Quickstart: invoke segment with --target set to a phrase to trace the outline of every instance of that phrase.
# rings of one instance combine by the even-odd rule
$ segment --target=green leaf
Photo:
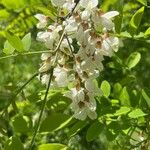
[[[146,102],[150,109],[150,98],[147,93],[146,93],[144,89],[142,89],[142,95]],[[149,91],[148,92],[149,94]]]
[[[150,36],[150,27],[149,27],[144,34],[146,36]]]
[[[147,0],[137,0],[137,1],[146,6],[147,6]]]
[[[27,51],[30,49],[31,43],[31,33],[29,33],[25,35],[22,40],[24,50]]]
[[[113,88],[113,93],[115,98],[119,98],[120,92],[121,94],[122,86],[120,83],[115,83],[114,87]]]
[[[69,127],[69,131],[67,135],[69,136],[67,137],[70,137],[75,135],[84,128],[87,124],[87,122],[85,121],[78,121],[78,122],[74,124],[70,129]]]
[[[140,109],[136,109],[132,111],[127,115],[131,118],[135,118],[142,117],[146,115],[148,114],[146,114]]]
[[[12,9],[18,11],[26,6],[28,2],[27,0],[1,0],[2,2],[1,3],[8,9]]]
[[[101,89],[103,93],[103,94],[105,97],[109,97],[111,90],[111,88],[109,82],[105,81],[103,81],[101,85]]]
[[[143,14],[144,14],[144,7],[141,7],[140,9],[136,11],[136,12],[131,19],[129,25],[130,34],[133,35],[135,34],[141,22]]]
[[[41,125],[40,132],[50,132],[58,130],[66,126],[71,122],[72,118],[69,116],[64,114],[58,113],[54,113],[56,114],[53,114],[49,116],[43,121]]]
[[[7,31],[5,34],[8,41],[18,52],[22,52],[23,50],[23,44],[19,37],[18,37],[14,35],[10,35]]]
[[[119,34],[120,34],[122,25],[123,17],[123,12],[124,4],[124,0],[118,0],[120,1],[116,1],[115,6],[114,6],[116,11],[120,12],[119,13],[119,15],[115,17],[115,21],[114,19],[115,25],[115,31]]]
[[[37,150],[67,150],[67,146],[62,144],[56,143],[53,143],[49,144],[43,144],[39,146]]]
[[[104,127],[102,123],[101,125],[101,123],[97,121],[95,122],[91,125],[87,131],[86,137],[87,141],[92,141],[97,138],[99,134],[103,131]]]
[[[130,98],[126,87],[125,86],[122,90],[120,95],[119,98],[121,102],[121,105],[126,106],[130,106]]]
[[[47,107],[51,110],[60,111],[60,110],[64,110],[68,107],[70,103],[70,99],[64,96],[63,95],[61,92],[58,92],[54,94],[50,96],[50,97],[47,103]]]
[[[51,19],[55,21],[57,12],[56,8],[52,7],[54,6],[50,4],[50,6],[49,7],[51,8],[46,8],[45,6],[38,6],[40,5],[33,7],[36,9],[39,11],[40,11],[44,14],[49,16],[50,18]]]
[[[8,19],[9,16],[10,18],[10,14],[6,9],[2,9],[1,7],[0,12],[0,20]]]
[[[119,110],[118,109],[114,115],[117,116],[123,115],[128,113],[130,110],[130,108],[128,107],[121,107]]]
[[[27,123],[23,116],[19,115],[20,116],[16,116],[13,121],[13,125],[15,132],[23,133],[27,133],[29,130]]]
[[[13,53],[15,49],[8,41],[8,40],[4,43],[4,47],[3,52],[6,54],[12,54]]]
[[[141,58],[141,54],[138,52],[133,52],[128,58],[126,64],[128,67],[130,69],[136,66],[139,62]]]
[[[24,150],[23,144],[22,144],[20,139],[16,136],[14,136],[8,140],[5,145],[4,150],[17,150],[15,149],[20,150]]]

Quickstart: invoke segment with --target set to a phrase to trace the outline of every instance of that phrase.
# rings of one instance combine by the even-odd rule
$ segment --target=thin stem
[[[37,125],[36,125],[34,133],[32,138],[31,143],[29,150],[32,150],[33,145],[35,140],[35,138],[39,129],[41,121],[43,114],[46,104],[47,100],[48,92],[50,88],[51,83],[53,75],[53,72],[54,68],[52,67],[51,69],[50,76],[47,88],[45,94],[43,101],[41,110],[38,120]]]
[[[33,145],[35,141],[36,136],[40,127],[41,121],[43,115],[43,111],[44,112],[47,100],[48,91],[49,91],[53,75],[53,71],[54,71],[55,64],[57,61],[58,51],[63,40],[65,35],[65,32],[63,28],[63,32],[61,36],[57,46],[55,50],[54,49],[55,56],[52,66],[50,73],[50,76],[46,92],[45,93],[45,97],[44,97],[42,106],[41,110],[37,124],[35,128],[35,131],[32,138],[30,148],[29,146],[29,150],[32,150]],[[64,18],[70,17],[73,13],[76,7],[80,0],[77,0],[76,4],[69,15],[68,15]]]
[[[15,91],[13,96],[12,97],[12,98],[5,108],[6,111],[7,109],[10,105],[12,102],[12,104],[16,109],[15,103],[14,105],[14,100],[17,96],[26,86],[27,85],[40,73],[35,73],[28,81],[23,84],[20,88]],[[3,116],[4,112],[3,112],[1,116]]]
[[[80,1],[81,0],[75,0],[75,5],[72,10],[65,18],[67,18],[71,17],[75,9]]]
[[[65,33],[63,29],[63,32],[61,36],[58,44],[55,50],[54,49],[55,53],[55,57],[50,71],[50,76],[47,88],[45,94],[43,101],[42,106],[38,120],[37,125],[36,125],[34,133],[31,141],[31,146],[30,144],[29,150],[32,150],[32,148],[34,144],[36,136],[40,127],[41,121],[43,115],[43,111],[44,112],[47,100],[48,91],[49,91],[53,75],[53,73],[56,61],[57,61],[58,51],[63,40]]]
[[[46,53],[50,53],[52,51],[49,50],[45,50],[47,51],[35,51],[31,52],[21,53],[11,55],[0,57],[0,61],[1,60],[14,57],[21,56],[31,55],[36,54]]]
[[[67,34],[65,34],[65,36],[67,40],[68,44],[70,48],[70,50],[72,54],[73,57],[75,58],[73,51],[73,49],[70,42]]]
[[[26,86],[28,84],[37,76],[38,76],[39,72],[36,73],[26,82],[17,90],[15,96],[17,96]]]

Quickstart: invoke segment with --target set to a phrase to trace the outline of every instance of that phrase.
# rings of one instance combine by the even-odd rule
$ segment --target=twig
[[[65,34],[65,36],[67,40],[68,44],[70,48],[70,50],[72,54],[73,57],[75,57],[73,53],[73,50],[70,42],[67,34]]]
[[[49,91],[52,79],[53,75],[53,72],[54,68],[52,67],[51,69],[50,76],[47,88],[45,94],[43,101],[41,110],[38,120],[37,125],[36,125],[34,133],[32,138],[31,143],[29,150],[32,150],[33,145],[35,140],[35,138],[39,129],[41,121],[45,107],[47,100],[48,91]]]
[[[47,51],[35,51],[31,52],[21,53],[11,55],[0,57],[0,61],[1,60],[13,57],[22,56],[30,55],[37,54],[46,53],[50,53],[52,51],[49,50],[45,50]]]
[[[39,73],[35,73],[28,81],[23,84],[20,88],[15,91],[12,97],[12,98],[5,108],[5,109],[1,116],[3,116],[3,115],[5,111],[6,109],[7,111],[7,109],[10,105],[11,104],[15,105],[14,104],[15,99],[17,96],[26,86],[27,85],[37,76],[38,76]],[[14,105],[14,107],[15,107],[15,106]]]
[[[61,36],[57,46],[55,50],[54,49],[55,55],[55,56],[52,66],[50,74],[50,76],[46,92],[45,93],[45,97],[44,97],[42,106],[38,121],[36,126],[35,129],[31,142],[31,144],[29,148],[29,150],[32,150],[33,145],[37,134],[40,127],[40,125],[43,113],[46,105],[48,92],[50,88],[51,83],[53,75],[53,73],[56,61],[57,61],[58,51],[63,40],[65,35],[65,32],[63,28],[63,32]],[[76,4],[69,15],[66,16],[65,19],[71,16],[80,0],[76,0]]]
[[[58,44],[55,50],[56,54],[55,52],[55,57],[53,62],[52,67],[50,71],[50,76],[47,88],[45,94],[43,101],[42,106],[38,120],[37,124],[35,128],[35,129],[31,142],[29,149],[30,150],[32,150],[32,148],[34,144],[36,136],[40,127],[41,120],[43,115],[43,111],[44,112],[47,100],[48,91],[49,91],[53,75],[53,71],[55,66],[56,60],[57,62],[58,51],[63,40],[65,34],[64,29]]]

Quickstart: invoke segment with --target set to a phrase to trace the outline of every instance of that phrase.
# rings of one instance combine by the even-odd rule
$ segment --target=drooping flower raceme
[[[39,20],[39,22],[36,27],[43,30],[37,34],[37,40],[43,42],[48,50],[49,48],[49,53],[43,53],[41,57],[42,62],[41,66],[39,70],[40,74],[40,78],[43,84],[48,84],[50,76],[49,71],[53,64],[55,64],[54,69],[53,75],[53,79],[51,83],[51,88],[64,87],[68,87],[68,91],[64,95],[72,100],[70,107],[74,114],[74,117],[81,120],[85,120],[88,116],[91,119],[97,119],[96,106],[96,102],[95,97],[100,96],[101,92],[96,83],[96,79],[100,74],[103,69],[103,64],[104,56],[112,57],[113,52],[117,52],[119,45],[119,39],[113,36],[114,28],[113,18],[120,14],[116,11],[112,11],[104,13],[99,9],[97,8],[98,0],[51,0],[54,7],[59,8],[58,14],[65,14],[62,19],[58,17],[57,22],[48,24],[48,17],[38,13],[35,17]],[[70,82],[72,86],[68,86]],[[62,39],[60,38],[64,35]],[[109,31],[111,34],[110,36]]]

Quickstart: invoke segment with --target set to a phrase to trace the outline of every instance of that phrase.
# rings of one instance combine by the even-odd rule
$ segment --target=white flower
[[[37,28],[41,29],[42,28],[46,27],[47,23],[47,17],[45,15],[41,14],[36,14],[35,17],[36,18],[40,21],[39,22],[37,25]]]
[[[116,37],[111,37],[113,36],[109,37],[103,40],[102,45],[102,51],[104,55],[108,56],[112,56],[113,52],[113,51],[117,52],[119,47],[119,39]]]
[[[101,91],[100,90],[96,84],[96,81],[92,80],[88,79],[90,80],[86,80],[85,83],[85,87],[88,91],[89,93],[96,96],[97,95],[101,95]]]
[[[42,84],[43,84],[47,85],[49,80],[50,76],[49,74],[45,74],[40,78],[41,77],[37,77],[41,80]]]
[[[83,120],[85,120],[88,116],[90,119],[94,119],[93,120],[97,118],[97,115],[95,111],[96,109],[96,102],[93,96],[86,95],[86,97],[84,93],[84,100],[80,101],[76,101],[75,99],[73,100],[71,105],[70,106],[72,110],[74,113],[74,115],[73,116],[78,119]]]
[[[113,52],[117,52],[119,45],[119,38],[112,36],[113,32],[115,31],[114,28],[113,18],[119,14],[117,11],[111,11],[107,13],[103,13],[102,11],[97,8],[98,4],[98,0],[80,0],[74,11],[73,9],[77,1],[73,0],[51,0],[52,4],[56,7],[58,7],[59,13],[57,14],[63,13],[69,15],[71,11],[71,16],[65,18],[65,22],[60,20],[56,23],[56,21],[50,25],[48,25],[48,17],[43,15],[39,14],[35,17],[39,20],[38,28],[48,27],[43,31],[39,32],[37,36],[37,40],[43,42],[50,51],[49,53],[44,53],[41,57],[42,63],[41,67],[38,71],[42,72],[40,78],[43,84],[47,85],[49,81],[50,75],[48,71],[52,66],[50,65],[56,64],[54,69],[52,82],[51,83],[51,88],[67,87],[70,82],[72,87],[64,96],[69,97],[72,101],[70,107],[74,114],[73,115],[76,119],[84,120],[88,117],[91,119],[97,119],[96,108],[96,102],[95,98],[98,96],[101,96],[101,91],[97,84],[96,78],[100,75],[100,73],[103,69],[103,64],[104,56],[112,56]],[[61,40],[62,32],[66,35]],[[54,50],[59,46],[59,49],[52,52]],[[111,31],[111,36],[109,36],[109,31]]]
[[[77,88],[73,88],[68,92],[63,95],[69,98],[73,100],[71,101],[74,101],[78,103],[78,102],[83,101],[84,101],[85,94],[84,93],[84,89],[82,88],[79,90],[75,89]]]
[[[38,32],[37,36],[37,40],[42,42],[46,42],[49,37],[51,36],[51,32],[49,32],[45,31],[47,32]]]
[[[52,50],[54,46],[54,43],[59,41],[60,36],[59,35],[59,31],[63,30],[62,29],[62,26],[56,26],[56,27],[51,25],[47,28],[51,31],[39,32],[37,35],[37,40],[45,43],[45,45],[47,48]]]
[[[66,87],[67,86],[69,82],[68,79],[67,70],[65,68],[57,67],[54,69],[54,73],[53,74],[55,78],[56,84],[57,82],[58,87]]]
[[[51,67],[51,59],[47,59],[43,64],[39,70],[39,72],[44,72],[48,71]]]
[[[66,1],[63,6],[64,9],[70,11],[73,9],[75,5],[74,0],[66,0]]]
[[[42,61],[44,61],[51,57],[51,54],[49,53],[42,53],[41,58]]]
[[[66,34],[70,34],[68,35],[72,34],[76,32],[78,28],[78,24],[77,23],[73,17],[68,18],[70,19],[65,19],[67,20],[63,22],[63,23],[65,27],[65,31],[68,33]]]
[[[82,12],[81,17],[83,20],[88,20],[89,19],[93,9],[97,7],[98,3],[98,0],[80,0],[80,3],[81,7],[85,8],[86,9]]]
[[[62,5],[67,1],[65,0],[51,0],[52,4],[57,7],[62,7]]]
[[[108,12],[104,14],[99,15],[99,14],[98,12],[96,16],[94,12],[92,16],[93,23],[94,21],[94,25],[96,29],[96,30],[101,31],[102,31],[103,27],[104,28],[107,30],[112,30],[114,27],[114,23],[112,22],[112,18],[120,14],[118,13],[120,12],[115,11],[112,11]]]
[[[81,7],[86,8],[84,9],[90,10],[96,7],[97,7],[98,3],[98,0],[80,0],[80,3]]]

